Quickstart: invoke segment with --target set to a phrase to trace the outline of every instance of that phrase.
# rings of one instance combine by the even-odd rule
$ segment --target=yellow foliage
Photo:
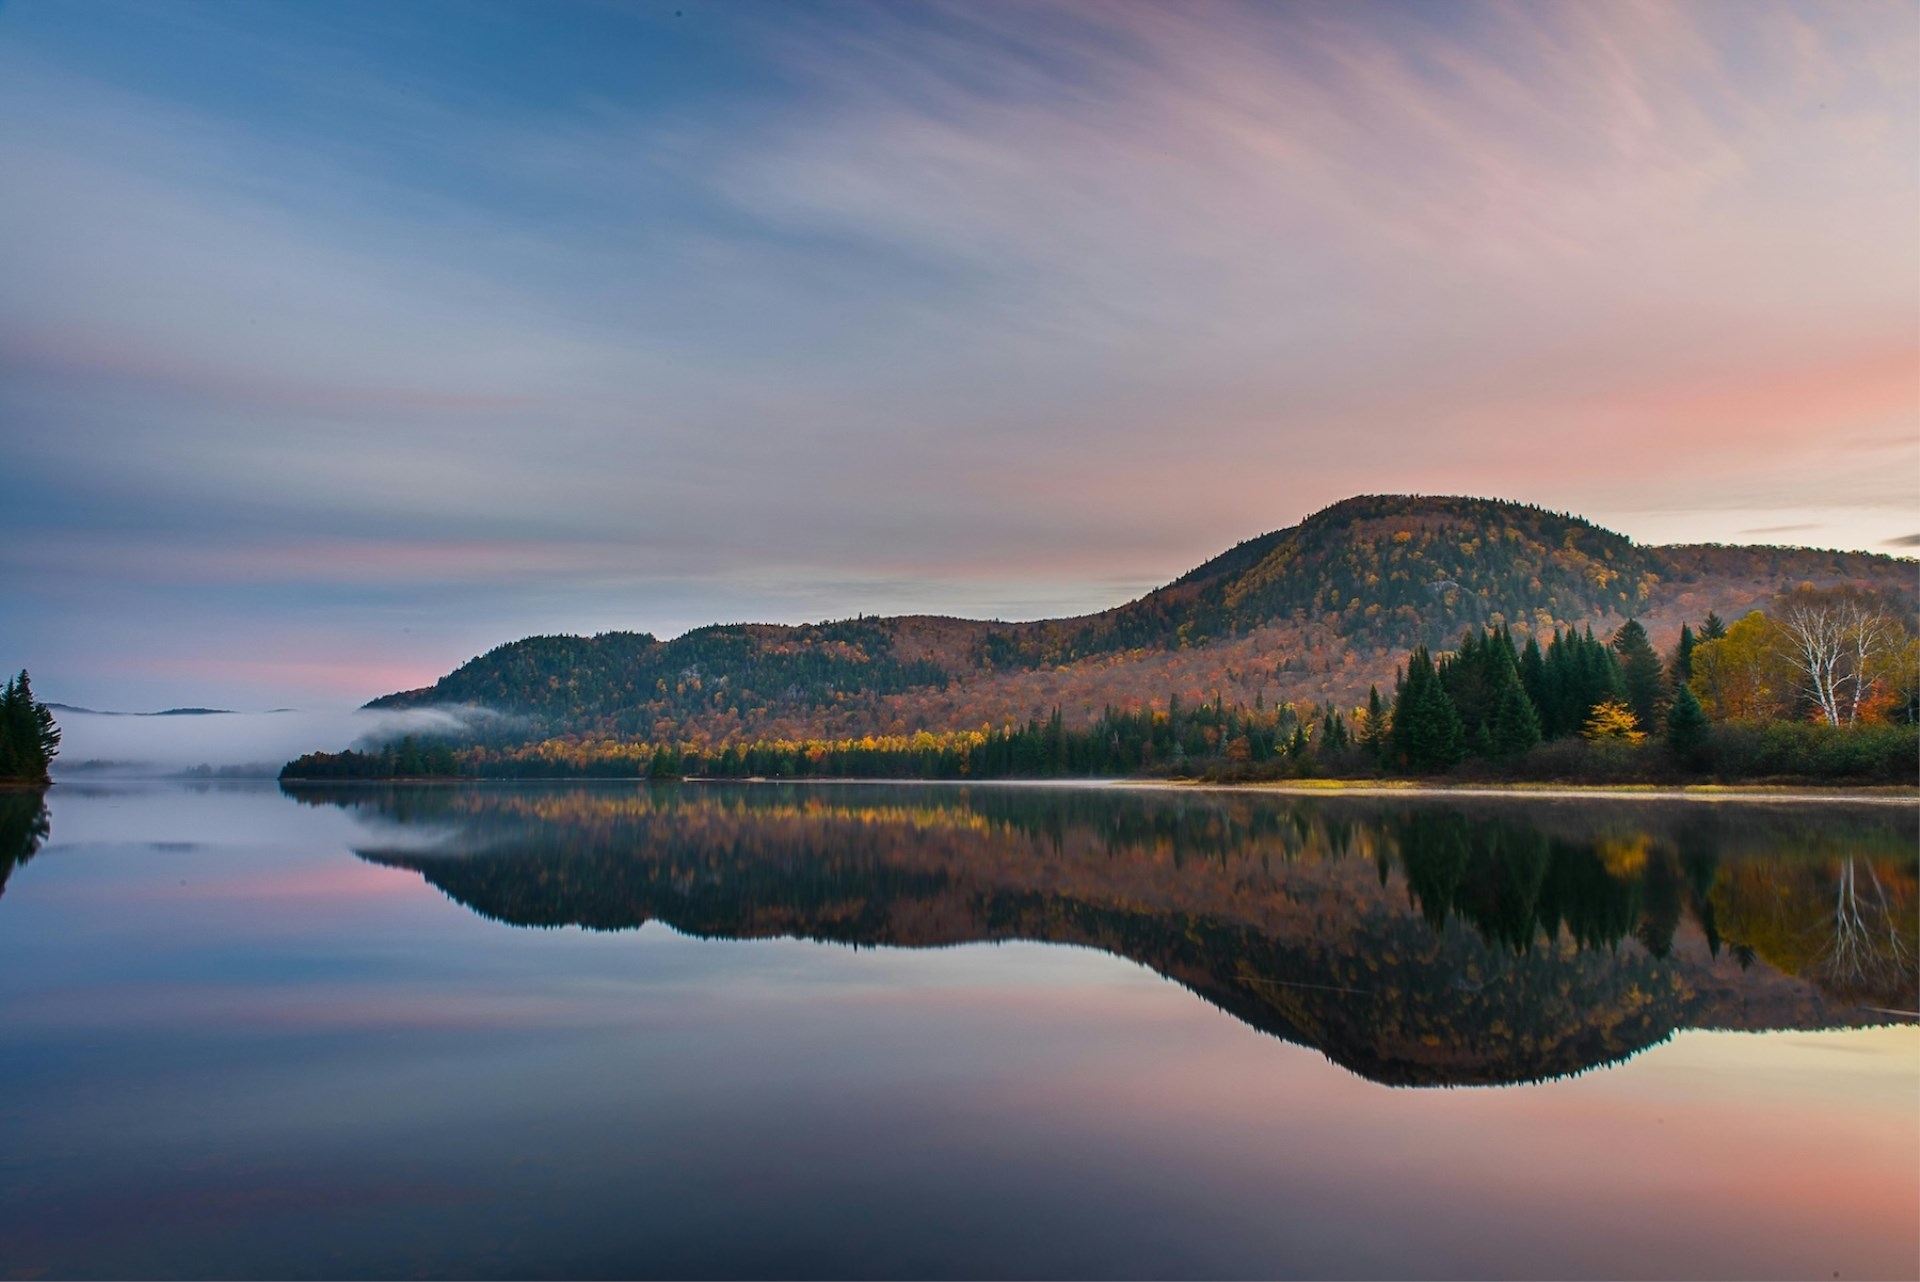
[[[1693,674],[1688,684],[1710,719],[1718,721],[1775,719],[1790,715],[1795,679],[1779,630],[1759,611],[1754,611],[1728,628],[1724,637],[1699,643],[1692,653]]]
[[[1637,834],[1628,838],[1603,837],[1596,841],[1596,852],[1607,872],[1616,879],[1624,881],[1640,876],[1644,872],[1651,850],[1651,837],[1646,834]]]
[[[1584,737],[1590,741],[1610,740],[1637,743],[1645,739],[1645,733],[1639,730],[1634,712],[1627,704],[1617,700],[1606,700],[1595,706],[1583,730]]]

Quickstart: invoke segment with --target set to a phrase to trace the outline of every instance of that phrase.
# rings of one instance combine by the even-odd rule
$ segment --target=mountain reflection
[[[416,872],[472,911],[512,925],[626,930],[657,919],[691,935],[735,939],[790,936],[860,945],[922,947],[1016,938],[1095,947],[1153,968],[1257,1029],[1317,1049],[1354,1072],[1393,1085],[1486,1084],[1544,1079],[1619,1060],[1686,1028],[1813,1029],[1883,1022],[1915,1007],[1917,826],[1913,808],[1492,799],[1360,799],[1082,789],[690,786],[289,788],[299,800],[353,810],[371,830],[360,857]]]

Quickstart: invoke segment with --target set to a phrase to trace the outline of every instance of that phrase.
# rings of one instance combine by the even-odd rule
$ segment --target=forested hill
[[[1246,542],[1141,599],[1092,618],[1069,633],[1068,656],[1150,645],[1190,644],[1297,617],[1334,622],[1345,637],[1401,649],[1417,644],[1446,645],[1468,628],[1499,621],[1551,630],[1555,623],[1639,612],[1669,567],[1656,551],[1578,518],[1520,504],[1456,497],[1361,496],[1335,505],[1290,528]]]
[[[474,704],[526,715],[557,725],[587,725],[607,733],[649,737],[661,720],[706,717],[746,702],[749,709],[766,705],[835,706],[870,704],[876,697],[948,682],[948,669],[925,658],[903,659],[897,654],[890,621],[864,619],[790,627],[771,625],[720,625],[698,629],[666,643],[644,633],[610,632],[593,637],[539,636],[504,645],[467,663],[428,689],[375,699],[368,707],[396,707],[435,703]]]
[[[1341,502],[1292,527],[1248,540],[1137,601],[1091,616],[1018,624],[924,617],[866,618],[793,627],[755,624],[713,626],[665,642],[643,633],[534,637],[500,646],[425,688],[376,698],[369,707],[476,704],[529,718],[536,733],[610,735],[659,742],[906,733],[1021,721],[1059,706],[1070,720],[1091,719],[1102,707],[1220,696],[1249,704],[1306,699],[1346,705],[1364,699],[1369,683],[1387,684],[1412,645],[1450,646],[1469,628],[1506,623],[1517,635],[1591,626],[1603,638],[1628,617],[1638,617],[1660,645],[1711,610],[1730,620],[1797,583],[1850,583],[1912,595],[1917,567],[1911,558],[1766,547],[1646,547],[1577,517],[1517,503],[1454,497],[1363,496]]]

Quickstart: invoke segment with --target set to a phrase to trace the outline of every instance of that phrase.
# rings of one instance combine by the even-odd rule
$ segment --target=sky
[[[346,706],[433,678],[516,636],[917,611],[1031,619],[1113,606],[1229,547],[1359,492],[1472,493],[1572,510],[1644,542],[1764,542],[1911,553],[1920,539],[1920,12],[1913,4],[832,4],[636,0],[632,3],[0,3],[0,666],[32,668],[40,697],[100,708]]]

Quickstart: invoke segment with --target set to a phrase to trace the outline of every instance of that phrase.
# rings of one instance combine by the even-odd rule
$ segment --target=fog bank
[[[410,733],[465,737],[483,722],[498,724],[499,715],[478,707],[392,710],[333,709],[219,713],[195,715],[124,715],[66,710],[56,713],[62,736],[60,752],[51,769],[55,778],[84,776],[97,771],[143,774],[173,773],[202,766],[231,771],[247,769],[270,775],[301,753],[371,747]]]

